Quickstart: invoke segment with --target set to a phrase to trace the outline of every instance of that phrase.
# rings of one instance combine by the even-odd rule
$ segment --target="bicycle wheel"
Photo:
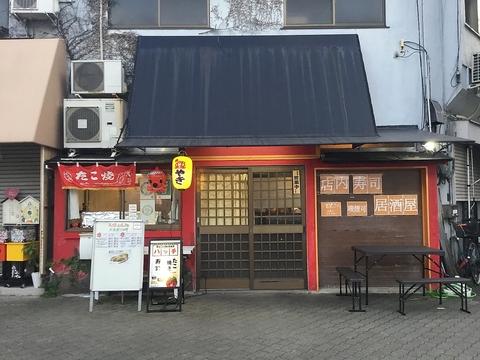
[[[480,253],[479,248],[476,243],[471,243],[469,246],[469,251],[468,251],[470,258],[469,264],[471,277],[475,284],[479,285],[480,283]]]
[[[459,266],[463,257],[462,255],[462,251],[460,243],[461,239],[455,236],[451,236],[453,237],[450,237],[449,246],[449,254],[446,255],[449,257],[449,262],[454,265],[454,269],[456,273],[463,276],[464,268]],[[453,276],[455,274],[449,274]]]

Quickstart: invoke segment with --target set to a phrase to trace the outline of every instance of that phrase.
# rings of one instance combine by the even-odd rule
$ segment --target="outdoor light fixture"
[[[423,146],[426,150],[430,152],[434,152],[437,147],[438,144],[436,142],[432,141],[428,141],[427,143],[423,144]]]

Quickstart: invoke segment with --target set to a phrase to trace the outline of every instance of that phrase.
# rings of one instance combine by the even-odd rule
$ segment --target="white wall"
[[[283,30],[283,7],[279,1],[272,2],[273,6],[270,17],[262,27],[261,20],[267,16],[261,8],[255,9],[255,4],[243,15],[244,23],[234,23],[239,17],[231,6],[238,5],[239,1],[229,0],[211,0],[211,30],[151,30],[137,31],[143,35],[248,35],[254,34],[267,35],[328,34],[358,34],[360,41],[377,125],[422,125],[422,97],[421,80],[418,53],[406,58],[394,57],[394,53],[399,51],[400,39],[418,42],[419,38],[417,27],[417,13],[416,0],[386,0],[386,20],[387,28],[359,29],[305,29]],[[443,100],[442,31],[442,0],[425,0],[425,46],[431,54],[432,62],[433,98],[443,104]],[[256,28],[248,27],[251,17],[255,18],[256,24],[261,23]]]
[[[386,28],[364,29],[325,29],[283,30],[283,2],[279,0],[210,0],[211,15],[210,20],[211,29],[195,30],[144,30],[136,32],[143,35],[248,35],[253,34],[272,35],[321,34],[358,34],[360,41],[377,125],[413,125],[422,126],[422,93],[419,60],[419,55],[408,51],[405,57],[394,57],[394,53],[399,52],[400,39],[419,42],[417,7],[417,0],[386,0]],[[459,90],[459,86],[451,86],[450,81],[455,72],[457,61],[457,4],[461,19],[459,22],[460,36],[464,43],[460,50],[460,69],[462,63],[469,64],[472,51],[480,51],[480,37],[465,28],[463,24],[464,14],[464,0],[418,0],[423,12],[424,45],[430,55],[431,67],[432,98],[444,106]],[[11,24],[11,34],[23,35],[25,30],[13,20]],[[122,31],[109,30],[110,34]],[[35,29],[37,34],[44,33]],[[87,0],[75,0],[83,3]]]

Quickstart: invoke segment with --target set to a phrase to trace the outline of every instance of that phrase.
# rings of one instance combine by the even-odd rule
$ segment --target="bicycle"
[[[451,251],[456,263],[456,268],[460,276],[465,277],[471,277],[474,283],[478,285],[480,284],[480,247],[479,238],[480,234],[479,227],[480,223],[477,220],[473,221],[469,221],[465,223],[454,223],[453,225],[456,235],[451,237],[450,240]]]

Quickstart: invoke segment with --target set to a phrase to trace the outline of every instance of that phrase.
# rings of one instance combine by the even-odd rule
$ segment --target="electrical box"
[[[442,205],[443,215],[444,219],[453,219],[457,218],[459,214],[457,205],[452,205],[448,204],[446,205]]]

